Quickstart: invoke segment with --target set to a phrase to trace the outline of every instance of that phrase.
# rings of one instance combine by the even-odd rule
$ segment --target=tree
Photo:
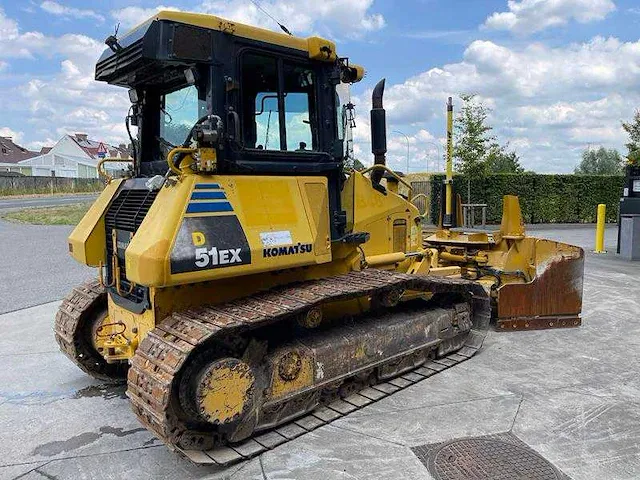
[[[483,104],[475,100],[475,95],[462,94],[463,105],[455,120],[455,142],[453,152],[457,171],[469,177],[480,176],[486,174],[486,158],[491,147],[495,142],[495,137],[490,134],[492,128],[486,124],[489,111]]]
[[[353,170],[360,171],[365,169],[365,168],[364,164],[359,160],[355,158],[351,157],[347,157],[344,162],[345,166],[345,167],[355,169]]]
[[[519,157],[515,151],[507,151],[508,146],[501,146],[496,143],[494,143],[488,153],[486,159],[486,171],[489,173],[524,173],[524,169],[519,162]]]
[[[627,157],[636,164],[640,164],[640,110],[636,110],[632,122],[622,122],[622,126],[629,136],[629,143],[625,144],[628,151]]]
[[[606,149],[602,147],[596,150],[587,149],[582,152],[582,160],[579,165],[575,168],[574,173],[577,174],[602,175],[611,175],[621,173],[624,162],[619,152],[614,149]]]

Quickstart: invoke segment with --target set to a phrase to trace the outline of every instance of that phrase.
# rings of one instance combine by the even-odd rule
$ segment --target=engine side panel
[[[105,215],[111,202],[116,195],[123,180],[119,179],[110,182],[104,189],[72,232],[68,238],[69,252],[77,262],[90,266],[96,267],[101,263],[106,264],[106,246],[105,223]]]
[[[175,185],[162,188],[147,215],[125,250],[127,279],[139,284],[149,286],[166,286],[206,281],[331,262],[329,229],[327,180],[323,177],[222,176],[187,175]]]

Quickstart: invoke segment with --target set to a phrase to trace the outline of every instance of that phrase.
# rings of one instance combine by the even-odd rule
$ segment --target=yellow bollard
[[[606,204],[599,204],[597,211],[596,243],[596,244],[594,253],[598,253],[602,254],[606,253],[604,246],[605,223],[606,215]]]

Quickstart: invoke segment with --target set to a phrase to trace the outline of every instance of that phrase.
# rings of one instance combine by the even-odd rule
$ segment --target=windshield
[[[161,98],[161,110],[160,133],[161,140],[173,146],[181,145],[185,140],[189,132],[198,119],[207,114],[206,101],[199,99],[197,88],[192,85],[167,94]]]

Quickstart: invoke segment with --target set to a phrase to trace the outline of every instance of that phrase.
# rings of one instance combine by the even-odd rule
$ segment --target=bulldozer
[[[472,357],[479,349],[493,318],[499,331],[580,325],[584,252],[576,246],[526,236],[517,197],[505,196],[502,225],[495,232],[461,229],[451,179],[451,104],[448,110],[449,126],[447,176],[440,229],[423,236],[421,215],[413,201],[412,185],[386,166],[386,115],[383,105],[384,79],[373,88],[371,116],[372,166],[358,172],[344,165],[350,105],[339,92],[364,77],[364,69],[337,54],[335,43],[320,37],[300,38],[207,15],[164,11],[119,38],[111,36],[96,66],[96,80],[127,88],[131,105],[126,122],[133,149],[129,167],[121,178],[112,178],[105,169],[106,162],[124,162],[123,158],[102,160],[98,167],[107,180],[105,188],[67,239],[70,255],[80,263],[97,268],[96,279],[74,288],[61,304],[55,320],[55,337],[63,353],[88,374],[100,380],[127,383],[127,395],[138,420],[168,446],[197,463],[224,465],[250,458]]]

